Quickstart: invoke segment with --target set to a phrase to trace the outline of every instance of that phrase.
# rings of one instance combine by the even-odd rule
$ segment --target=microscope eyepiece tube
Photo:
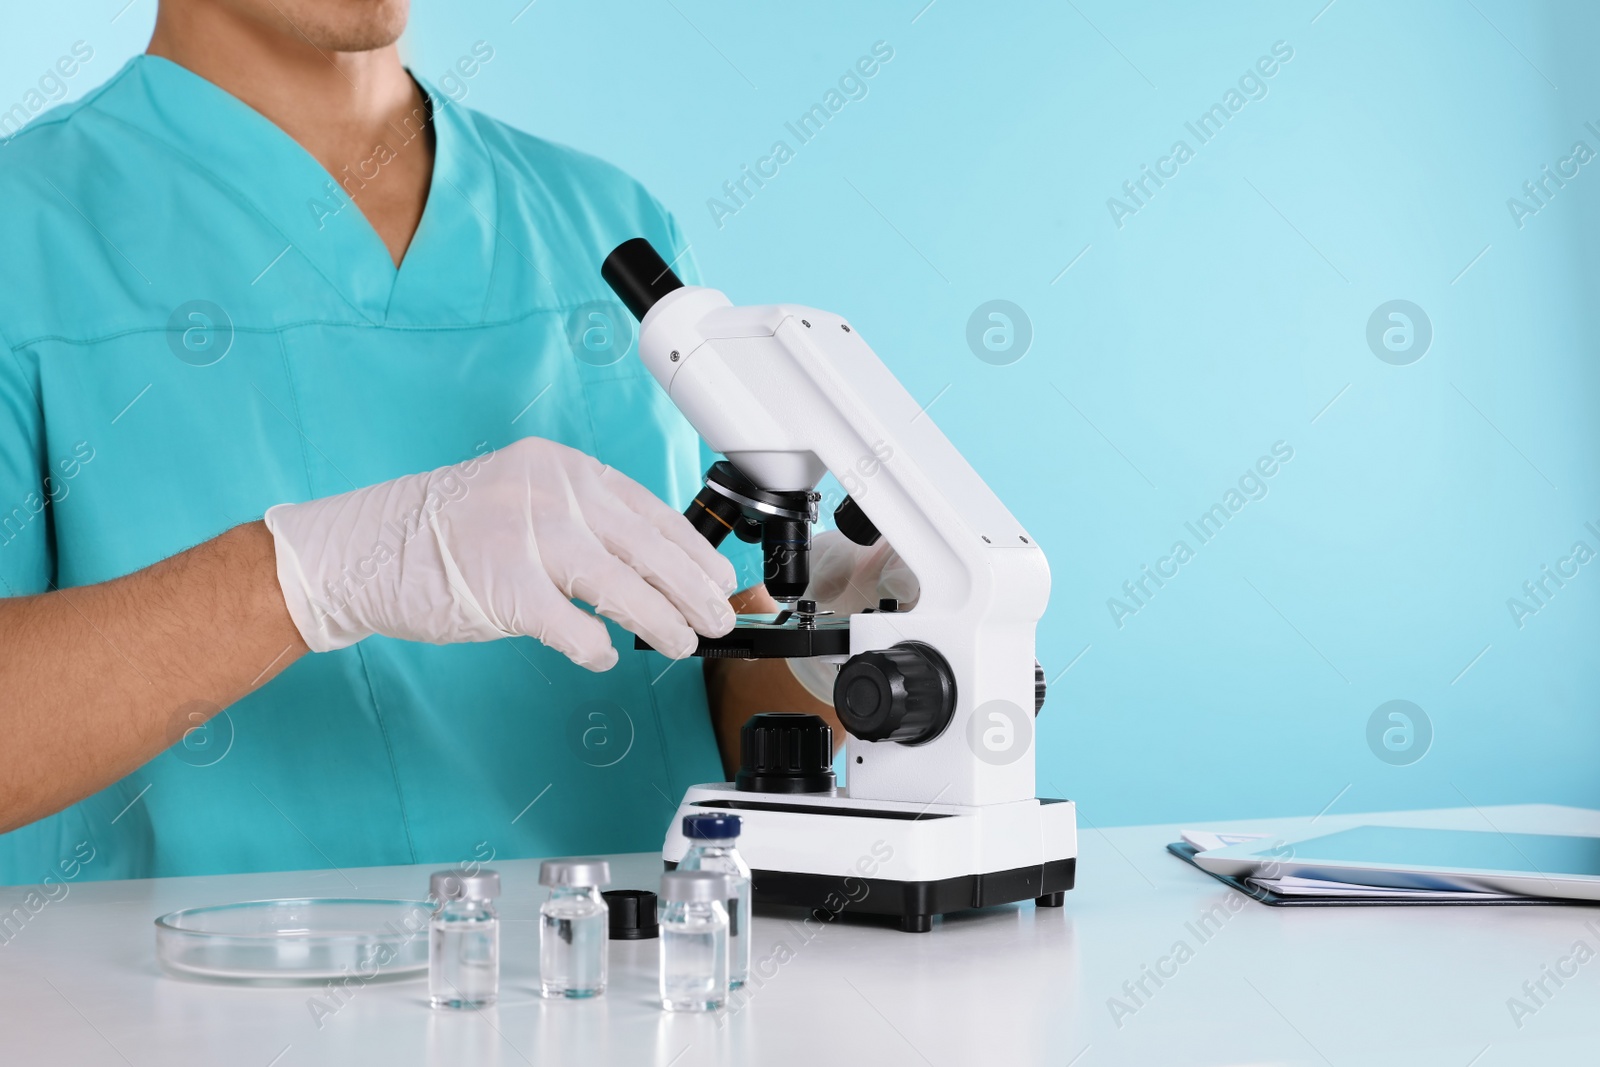
[[[655,303],[668,294],[683,287],[682,282],[645,238],[633,238],[618,245],[605,259],[601,268],[602,277],[632,314],[641,321]]]

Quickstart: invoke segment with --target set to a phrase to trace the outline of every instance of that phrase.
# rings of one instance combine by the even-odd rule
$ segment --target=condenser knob
[[[920,642],[903,642],[888,649],[862,653],[850,658],[839,672],[834,689],[834,706],[846,731],[865,741],[894,741],[911,746],[934,739],[948,726],[956,706],[955,678],[946,661],[934,648]]]

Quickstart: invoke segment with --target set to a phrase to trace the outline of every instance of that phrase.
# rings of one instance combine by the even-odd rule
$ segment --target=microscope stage
[[[850,626],[847,618],[817,618],[809,625],[801,625],[798,616],[786,611],[777,615],[767,614],[740,615],[734,629],[727,634],[717,638],[699,637],[695,657],[752,659],[775,658],[804,658],[820,656],[848,656],[850,652]],[[635,637],[635,649],[650,650],[651,646],[641,638]]]

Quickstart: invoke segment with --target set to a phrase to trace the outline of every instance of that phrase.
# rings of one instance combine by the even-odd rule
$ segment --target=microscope
[[[844,914],[889,917],[907,932],[928,932],[936,915],[1033,899],[1041,907],[1060,907],[1075,878],[1077,839],[1074,803],[1035,796],[1034,720],[1045,699],[1044,674],[1035,657],[1035,627],[1047,604],[1050,576],[1043,552],[845,318],[796,305],[738,307],[715,288],[685,286],[645,239],[621,243],[604,261],[601,275],[640,324],[641,360],[706,443],[721,456],[684,514],[714,546],[731,534],[762,546],[766,589],[784,610],[770,616],[743,616],[728,636],[700,639],[697,656],[750,658],[823,656],[839,664],[832,702],[846,736],[847,789],[835,786],[831,726],[814,714],[761,713],[744,725],[737,780],[690,787],[668,832],[662,856],[670,868],[687,852],[682,816],[716,810],[736,812],[746,825],[739,848],[751,866],[757,905],[799,905],[824,922]],[[833,514],[840,533],[863,546],[885,537],[918,578],[921,596],[910,611],[891,600],[845,619],[822,615],[804,596],[809,580],[809,545],[820,498],[815,487],[831,471],[849,492]]]

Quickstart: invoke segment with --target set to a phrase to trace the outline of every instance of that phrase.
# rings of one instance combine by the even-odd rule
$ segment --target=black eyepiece
[[[683,287],[682,282],[645,238],[633,238],[617,246],[605,259],[601,268],[602,277],[632,314],[641,320],[655,303],[671,292]]]

